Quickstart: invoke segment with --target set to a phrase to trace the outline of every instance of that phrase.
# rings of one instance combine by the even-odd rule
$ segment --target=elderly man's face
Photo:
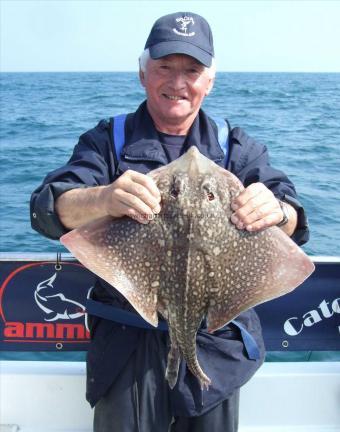
[[[209,77],[208,73],[203,65],[190,56],[179,54],[173,54],[157,60],[150,59],[147,64],[145,73],[140,72],[141,83],[145,87],[147,95],[147,103],[148,109],[157,126],[177,125],[191,117],[194,119],[201,105],[204,98],[211,90],[213,83],[213,79]]]

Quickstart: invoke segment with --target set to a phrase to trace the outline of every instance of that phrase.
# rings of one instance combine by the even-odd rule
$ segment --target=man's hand
[[[121,217],[125,215],[137,220],[142,223],[146,223],[156,214],[160,212],[160,208],[161,195],[153,179],[150,177],[132,170],[128,170],[114,182],[110,185],[105,187],[103,195],[106,205],[106,213],[114,217]]]
[[[110,215],[117,218],[126,215],[131,217],[143,223],[147,223],[152,218],[154,214],[160,211],[160,202],[161,198],[160,193],[154,181],[151,177],[145,175],[131,170],[128,170],[120,177],[110,185],[84,188],[79,188],[68,191],[59,196],[56,202],[56,210],[63,225],[69,229],[73,229],[93,220],[102,217]]]
[[[283,213],[278,200],[277,200],[272,192],[262,183],[253,183],[240,193],[234,200],[231,206],[234,211],[231,217],[231,221],[235,224],[238,229],[245,229],[248,231],[259,231],[269,227],[277,225],[283,218]],[[297,215],[295,209],[285,202],[285,204],[289,216],[287,225],[282,226],[282,230],[289,235],[292,235],[296,227],[297,221]]]

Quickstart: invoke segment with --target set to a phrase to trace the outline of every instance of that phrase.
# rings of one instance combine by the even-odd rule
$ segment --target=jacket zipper
[[[158,159],[154,159],[142,157],[137,157],[126,155],[124,155],[123,158],[127,160],[134,161],[138,161],[153,162],[162,163],[160,164],[167,165],[164,163],[165,162]],[[221,161],[224,159],[222,158],[218,158],[218,159],[211,160],[216,163]]]

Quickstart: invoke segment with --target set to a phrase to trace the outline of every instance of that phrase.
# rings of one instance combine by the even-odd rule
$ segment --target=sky
[[[211,25],[214,37],[216,62],[218,71],[239,71],[336,72],[340,72],[340,0],[291,0],[274,0],[202,1],[174,0],[170,1],[62,0],[0,0],[0,68],[1,72],[48,71],[137,71],[138,59],[154,21],[162,15],[179,11],[195,12],[205,17]]]

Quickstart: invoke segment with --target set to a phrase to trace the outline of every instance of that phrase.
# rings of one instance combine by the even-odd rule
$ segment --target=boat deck
[[[266,363],[242,389],[240,409],[240,432],[340,432],[340,362],[298,362],[284,363]],[[85,362],[58,362],[0,361],[1,375],[0,394],[2,395],[0,404],[1,420],[0,432],[90,432],[92,428],[93,411],[85,400]]]

